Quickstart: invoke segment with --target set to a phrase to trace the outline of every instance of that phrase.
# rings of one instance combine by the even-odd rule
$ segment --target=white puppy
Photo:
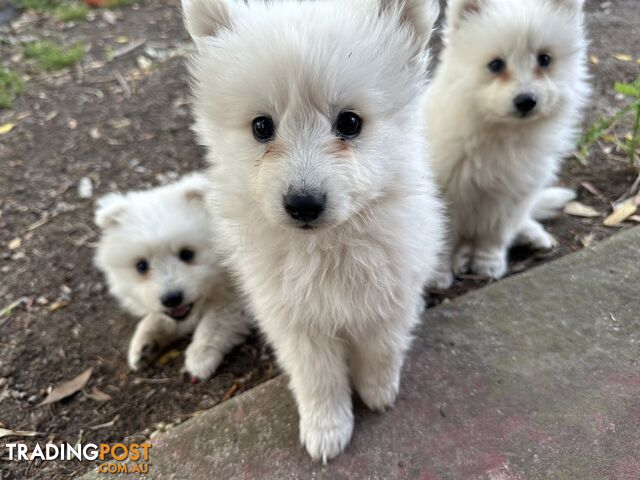
[[[438,10],[429,0],[376,0],[276,1],[184,0],[186,23],[200,50],[191,66],[195,79],[195,108],[199,138],[210,150],[211,203],[222,242],[228,246],[228,260],[252,304],[252,309],[289,377],[300,415],[300,438],[313,458],[326,461],[342,452],[353,433],[351,385],[370,408],[381,411],[393,404],[399,389],[400,373],[413,328],[423,308],[422,289],[440,254],[442,228],[441,207],[424,160],[422,92],[425,84],[428,42]]]
[[[463,273],[469,269],[476,274],[493,278],[503,277],[507,270],[507,249],[514,243],[528,244],[535,248],[550,249],[556,243],[536,219],[542,219],[571,199],[574,193],[564,189],[545,189],[554,181],[563,156],[574,147],[581,111],[589,92],[586,63],[586,44],[581,0],[451,0],[441,61],[427,95],[427,137],[431,144],[436,175],[449,206],[453,255],[452,266],[454,273]],[[439,283],[444,287],[453,279],[449,269]]]
[[[160,349],[177,338],[193,332],[193,339],[186,352],[185,366],[194,381],[208,378],[216,369],[227,352],[242,341],[249,330],[248,320],[243,317],[240,303],[232,289],[230,281],[211,245],[210,219],[205,204],[206,178],[198,174],[192,174],[175,183],[145,191],[109,194],[98,200],[95,221],[102,231],[96,254],[96,265],[104,272],[111,292],[128,311],[143,318],[137,327],[129,347],[128,362],[131,369],[136,370],[158,353]]]

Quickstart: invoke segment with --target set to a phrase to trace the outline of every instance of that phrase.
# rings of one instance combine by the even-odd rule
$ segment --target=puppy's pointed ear
[[[208,190],[208,182],[205,176],[199,173],[195,173],[187,176],[182,179],[181,182],[184,189],[184,194],[187,200],[204,204],[206,199],[206,195]]]
[[[124,195],[117,193],[110,193],[97,200],[94,221],[97,226],[103,230],[117,226],[119,224],[122,214],[126,211],[127,201]]]
[[[230,28],[231,24],[230,5],[228,0],[182,0],[182,5],[185,23],[187,29],[189,33],[196,42],[205,37],[214,37],[218,35],[221,30]]]
[[[436,0],[378,0],[381,15],[382,14],[391,14],[397,16],[401,24],[408,26],[412,31],[419,52],[424,52],[428,43],[439,15],[439,7]]]
[[[463,21],[471,16],[479,14],[482,10],[487,0],[449,0],[449,6],[447,15],[449,28],[455,29],[458,28]]]

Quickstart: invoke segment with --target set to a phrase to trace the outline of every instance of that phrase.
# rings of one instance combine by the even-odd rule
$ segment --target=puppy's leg
[[[411,340],[411,327],[418,321],[416,312],[411,312],[406,322],[391,322],[376,326],[366,332],[364,337],[353,340],[350,349],[350,367],[353,384],[364,403],[372,410],[383,411],[394,404],[399,390],[401,369]],[[401,312],[394,320],[406,314]]]
[[[128,363],[131,370],[136,371],[141,367],[155,358],[163,347],[183,334],[188,333],[181,330],[175,321],[165,316],[157,314],[149,314],[143,320],[139,322],[130,343],[128,353]]]
[[[509,242],[508,240],[509,236],[505,231],[495,231],[483,238],[477,240],[473,253],[473,258],[471,264],[471,271],[480,276],[493,279],[500,279],[507,273],[508,267],[507,255]]]
[[[216,370],[226,354],[234,347],[242,342],[248,334],[250,329],[249,319],[243,316],[240,308],[227,308],[221,309],[212,309],[205,314],[196,328],[192,341],[186,351],[185,357],[185,368],[193,379],[204,380],[210,377]]]
[[[520,228],[514,243],[517,245],[523,245],[531,247],[538,250],[552,250],[558,244],[554,237],[545,230],[542,224],[530,217],[529,216]]]
[[[312,458],[326,462],[342,452],[351,438],[354,424],[351,395],[347,370],[345,346],[343,341],[337,338],[301,329],[294,331],[282,327],[278,332],[267,332],[281,364],[290,377],[290,385],[297,403],[300,419],[300,439]]]
[[[437,266],[427,282],[427,287],[440,290],[446,290],[453,285],[454,277],[452,269],[452,253],[453,249],[451,245],[447,245],[439,257]]]
[[[470,243],[464,242],[457,246],[455,249],[451,260],[453,273],[456,275],[459,275],[468,273],[471,267],[472,258],[473,254],[473,248]]]

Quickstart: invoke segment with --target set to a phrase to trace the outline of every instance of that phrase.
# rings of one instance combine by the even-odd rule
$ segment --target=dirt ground
[[[214,378],[197,386],[186,383],[181,374],[182,356],[165,356],[167,362],[136,374],[127,371],[125,352],[135,321],[117,308],[91,261],[97,232],[92,222],[93,201],[106,191],[134,189],[155,185],[204,166],[202,150],[196,146],[191,132],[185,59],[191,47],[183,27],[177,1],[148,0],[112,11],[94,10],[87,21],[64,24],[48,16],[27,12],[0,28],[0,57],[2,64],[29,75],[24,92],[9,110],[0,110],[0,126],[10,122],[17,126],[0,138],[0,311],[11,304],[15,308],[0,315],[0,428],[41,432],[38,441],[93,443],[142,440],[265,380],[277,373],[271,353],[257,335],[230,355]],[[587,1],[591,46],[594,97],[588,111],[588,124],[622,105],[612,90],[613,81],[631,81],[638,75],[640,12],[636,0]],[[579,190],[581,201],[604,212],[631,184],[636,176],[621,153],[595,148],[587,167],[570,157],[560,181]],[[68,44],[82,39],[88,49],[85,59],[73,68],[54,74],[41,74],[19,54],[19,43],[34,37],[53,37]],[[564,215],[548,224],[562,245],[556,251],[539,259],[518,254],[513,267],[518,271],[571,252],[616,232],[601,225],[603,217],[585,220]],[[8,462],[0,446],[0,478],[62,479],[87,469],[88,465],[69,462]],[[36,407],[51,387],[76,376],[89,367],[94,369],[88,384],[79,394],[51,405]],[[482,284],[470,278],[447,292],[439,292],[438,299],[453,297]],[[80,199],[78,185],[85,176],[91,180],[93,197]],[[620,61],[613,56],[622,52],[633,57],[632,61]]]

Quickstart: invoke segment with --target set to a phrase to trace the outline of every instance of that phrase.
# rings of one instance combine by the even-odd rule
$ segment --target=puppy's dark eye
[[[264,116],[263,117],[259,117],[253,120],[252,127],[253,134],[255,138],[258,142],[265,143],[273,138],[275,133],[275,128],[272,119],[268,117]]]
[[[144,259],[142,259],[137,262],[135,267],[136,267],[137,272],[143,275],[147,273],[150,267],[148,261]]]
[[[179,251],[179,256],[180,260],[186,263],[192,262],[195,257],[195,252],[192,250],[188,248],[184,248]]]
[[[341,138],[350,139],[357,137],[361,132],[363,123],[361,118],[356,114],[352,112],[343,112],[338,117],[335,127],[335,134]]]
[[[499,58],[495,58],[497,59],[492,60],[488,65],[489,70],[492,72],[497,74],[503,72],[506,68],[506,62]]]
[[[552,62],[552,58],[547,54],[540,54],[538,57],[538,63],[540,67],[546,68],[550,66]]]

